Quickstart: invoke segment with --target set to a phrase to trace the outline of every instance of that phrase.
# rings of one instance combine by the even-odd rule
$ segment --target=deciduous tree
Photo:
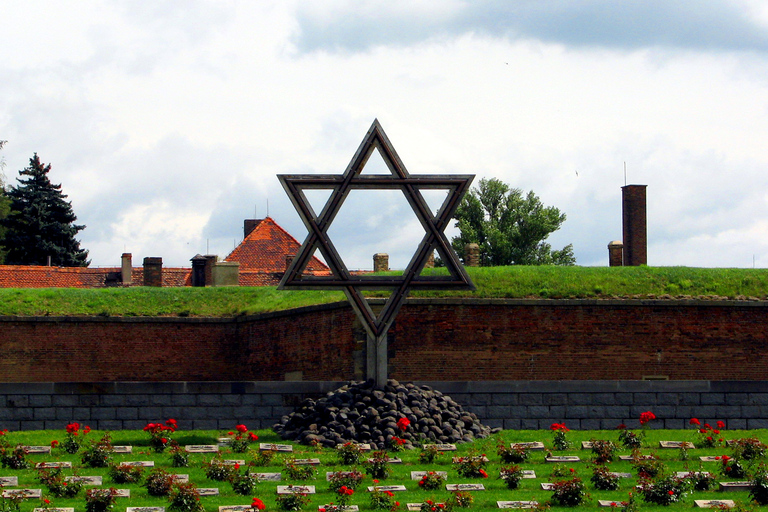
[[[464,198],[454,216],[461,235],[453,238],[452,245],[458,254],[464,254],[466,244],[475,243],[479,245],[481,265],[486,266],[519,265],[574,265],[575,259],[571,243],[560,250],[553,250],[546,240],[550,234],[558,229],[566,219],[566,215],[553,206],[545,207],[537,196],[531,191],[524,195],[520,189],[513,188],[495,178],[481,180],[478,187],[472,189]]]

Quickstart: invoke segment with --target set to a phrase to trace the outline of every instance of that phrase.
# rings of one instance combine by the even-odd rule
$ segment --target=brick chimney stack
[[[647,236],[646,185],[627,185],[622,188],[623,237],[623,266],[637,266],[647,264]]]

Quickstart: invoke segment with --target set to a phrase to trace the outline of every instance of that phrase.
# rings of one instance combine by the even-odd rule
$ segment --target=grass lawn
[[[511,266],[499,267],[467,268],[468,272],[477,287],[477,291],[412,292],[413,297],[530,298],[566,299],[571,298],[656,297],[662,296],[681,297],[718,297],[727,298],[750,297],[765,299],[768,292],[768,269],[740,269],[673,267],[597,267]],[[95,289],[36,289],[0,288],[0,315],[41,316],[83,315],[90,316],[170,316],[226,317],[275,311],[346,300],[342,291],[279,290],[273,287],[170,288],[131,287]],[[385,297],[388,293],[377,291],[367,295]],[[426,272],[444,273],[446,269],[433,269]]]
[[[487,490],[474,492],[473,510],[497,510],[496,501],[534,500],[543,503],[550,499],[552,492],[541,490],[541,483],[559,480],[551,474],[556,465],[544,461],[546,451],[532,451],[529,460],[519,464],[522,468],[535,471],[536,479],[523,479],[518,490],[509,490],[498,476],[502,463],[497,452],[497,443],[540,441],[552,451],[553,433],[549,431],[513,431],[507,430],[483,440],[459,445],[457,452],[446,452],[429,464],[419,463],[419,449],[389,454],[403,460],[403,464],[391,464],[392,474],[379,485],[404,485],[408,491],[394,493],[404,511],[406,503],[418,503],[430,499],[440,503],[449,500],[452,494],[444,489],[433,491],[422,491],[410,475],[411,471],[447,471],[447,483],[482,483]],[[158,467],[173,473],[187,474],[196,487],[218,487],[220,496],[200,498],[207,512],[217,512],[220,505],[249,505],[254,495],[263,500],[269,511],[278,510],[276,499],[276,482],[260,482],[254,493],[246,496],[235,495],[229,483],[210,480],[203,471],[203,462],[211,460],[212,454],[191,454],[189,467],[173,468],[169,453],[155,453],[149,449],[149,435],[141,431],[116,431],[111,433],[113,445],[133,445],[133,454],[115,454],[112,461],[151,460]],[[250,472],[282,472],[282,485],[314,485],[317,490],[303,510],[311,511],[336,499],[324,477],[327,471],[349,471],[353,466],[339,464],[337,450],[316,448],[293,444],[293,454],[279,454],[266,466],[251,466]],[[589,494],[588,500],[578,508],[597,509],[597,500],[625,501],[638,482],[637,473],[630,462],[616,459],[608,465],[610,471],[632,473],[632,478],[622,478],[618,491],[596,491],[591,480],[593,452],[581,448],[581,441],[610,440],[618,444],[618,430],[607,431],[572,431],[565,434],[572,447],[564,451],[553,451],[553,455],[576,455],[583,461],[561,466],[569,476],[573,474],[583,479]],[[641,451],[645,454],[656,453],[669,472],[688,471],[711,471],[719,481],[734,480],[721,477],[721,462],[699,462],[699,456],[732,454],[731,448],[726,447],[690,449],[686,461],[679,449],[658,449],[659,441],[698,441],[699,435],[696,430],[659,430],[649,429]],[[149,496],[145,488],[138,484],[113,484],[107,468],[87,468],[80,464],[80,453],[69,455],[57,447],[52,454],[28,454],[27,459],[33,463],[48,461],[72,461],[74,468],[63,470],[66,475],[103,476],[104,487],[130,489],[131,498],[118,498],[115,510],[121,511],[128,507],[168,506],[167,498]],[[43,489],[43,496],[51,500],[51,507],[74,507],[77,512],[85,510],[84,492],[70,499],[52,497],[38,481],[36,470],[2,468],[0,476],[18,476],[18,488]],[[653,505],[637,499],[640,510],[676,510],[691,509],[694,499],[731,499],[753,508],[748,502],[748,491],[719,492],[715,489],[685,495],[681,502],[666,506]],[[65,441],[64,431],[9,432],[2,438],[12,447],[17,444],[50,446],[52,440]],[[466,478],[459,475],[450,457],[486,454],[490,461],[485,468],[490,478]],[[318,458],[322,462],[309,481],[289,480],[285,470],[285,458]],[[179,430],[171,435],[180,444],[214,444],[227,432]],[[373,481],[367,475],[349,503],[359,506],[360,510],[372,510],[369,493],[365,489]],[[756,438],[768,442],[768,430],[745,431],[722,430],[723,439]],[[248,470],[247,464],[255,459],[255,452],[233,453],[226,447],[221,447],[221,455],[226,459],[242,459],[247,462],[240,472]],[[260,442],[287,444],[270,430],[256,431]],[[22,502],[19,510],[27,512],[41,505],[40,500],[29,499]],[[85,439],[98,440],[104,432],[92,431]],[[631,450],[619,446],[618,455],[629,455]],[[748,467],[757,471],[761,460]],[[569,507],[552,506],[553,511]]]

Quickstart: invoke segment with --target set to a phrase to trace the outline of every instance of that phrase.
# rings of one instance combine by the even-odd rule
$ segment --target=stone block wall
[[[553,382],[531,381],[476,381],[472,382],[416,382],[429,385],[447,394],[490,426],[512,429],[548,429],[552,422],[565,422],[570,429],[613,429],[622,422],[635,429],[641,412],[651,410],[658,418],[650,428],[685,428],[691,416],[712,424],[719,420],[725,421],[728,429],[768,428],[768,383],[749,381],[567,381]],[[147,423],[176,418],[181,429],[232,429],[235,424],[242,423],[253,429],[268,428],[307,397],[318,398],[342,385],[338,382],[234,382],[160,382],[30,383],[0,384],[0,429],[19,430],[48,429],[63,430],[67,423],[76,421],[96,429],[142,429]]]

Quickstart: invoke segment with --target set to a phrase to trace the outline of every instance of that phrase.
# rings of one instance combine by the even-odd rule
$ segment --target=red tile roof
[[[226,257],[224,261],[240,263],[241,280],[240,284],[248,286],[243,280],[244,271],[270,273],[284,273],[286,266],[286,256],[295,256],[300,246],[298,241],[269,217],[258,221],[254,228],[236,248]],[[309,263],[305,272],[313,273],[327,273],[330,269],[314,255]]]

